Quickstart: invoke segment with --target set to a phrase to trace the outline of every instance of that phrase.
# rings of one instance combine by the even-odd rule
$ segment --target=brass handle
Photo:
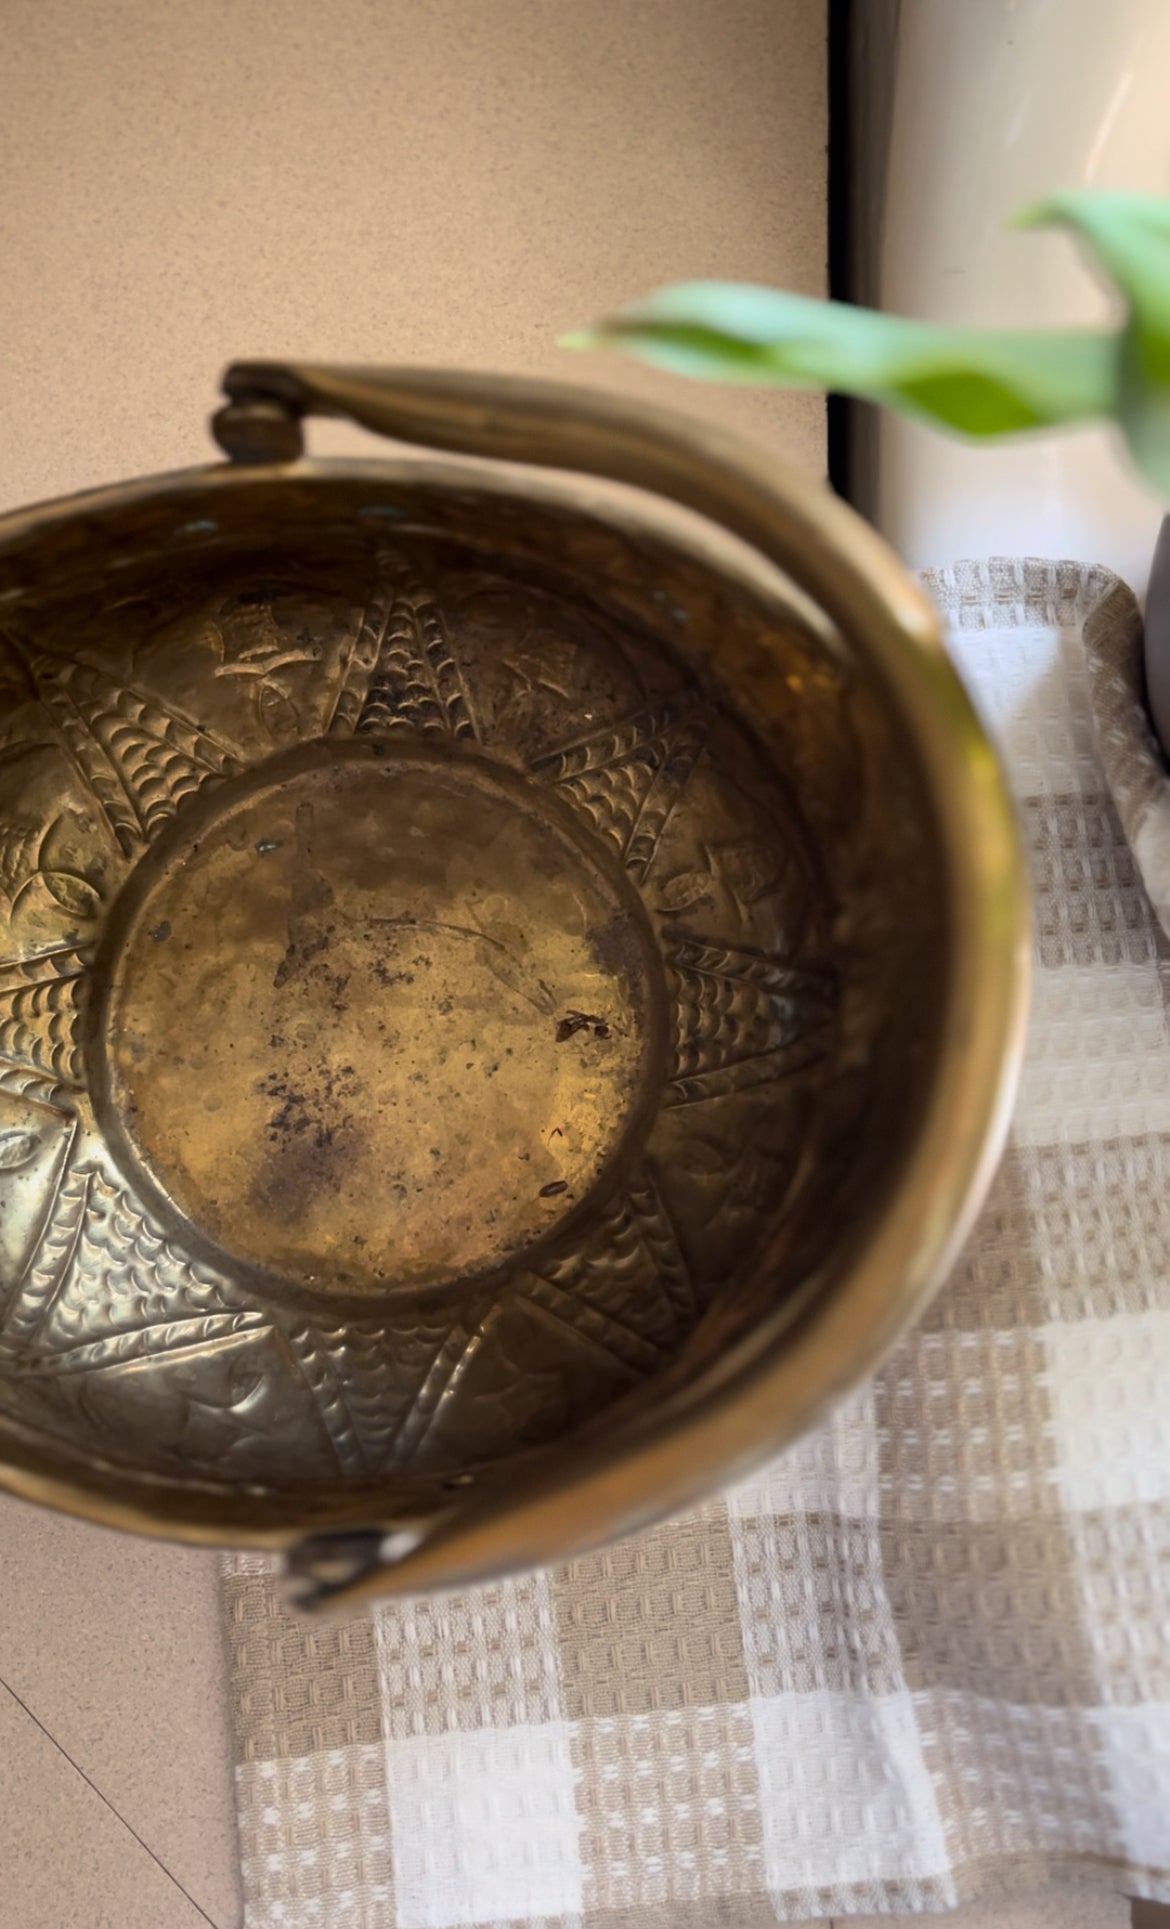
[[[632,484],[700,512],[756,549],[817,601],[846,639],[861,634],[908,712],[926,712],[921,738],[943,758],[949,741],[938,729],[938,706],[959,704],[960,728],[968,722],[965,702],[944,657],[934,609],[877,536],[832,494],[716,426],[594,389],[478,373],[239,362],[228,368],[223,382],[228,401],[213,423],[220,444],[235,461],[282,462],[301,454],[301,419],[312,414],[342,417],[401,442],[451,452],[575,471]],[[289,1552],[287,1576],[301,1606],[342,1610],[387,1587],[453,1585],[482,1578],[497,1565],[491,1525],[502,1505],[510,1520],[508,1565],[541,1559],[545,1555],[549,1490],[474,1506],[454,1507],[404,1532],[390,1524],[311,1537]],[[949,798],[954,788],[940,771],[935,788]]]
[[[860,628],[880,654],[904,659],[908,640],[938,653],[938,620],[931,605],[876,534],[849,507],[772,456],[716,426],[601,390],[543,380],[450,370],[341,367],[259,361],[232,363],[222,379],[228,402],[213,419],[214,434],[233,461],[286,461],[301,453],[301,420],[310,415],[341,417],[405,444],[590,474],[635,485],[698,511],[756,548],[818,602],[846,635]]]

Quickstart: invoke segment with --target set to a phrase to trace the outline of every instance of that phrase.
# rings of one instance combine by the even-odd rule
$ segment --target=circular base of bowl
[[[316,1293],[364,1296],[429,1289],[505,1267],[565,1220],[605,1178],[653,1098],[654,1010],[662,1004],[661,969],[643,906],[619,865],[567,810],[510,769],[454,748],[375,737],[312,743],[203,793],[132,873],[112,916],[97,973],[102,1009],[90,1031],[91,1085],[103,1134],[124,1169],[188,1248]]]

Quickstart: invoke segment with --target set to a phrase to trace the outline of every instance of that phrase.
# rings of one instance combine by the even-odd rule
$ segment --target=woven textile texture
[[[943,1908],[977,1895],[1068,1879],[1170,1901],[1170,947],[1151,911],[1096,750],[1083,633],[1133,640],[1136,610],[1128,590],[1099,569],[1006,560],[931,575],[959,664],[1004,749],[1020,800],[1037,896],[1037,970],[1028,1059],[1009,1148],[976,1232],[947,1287],[879,1375],[797,1448],[698,1513],[560,1569],[461,1595],[386,1605],[349,1625],[318,1627],[289,1613],[264,1557],[224,1559],[247,1929],[449,1929],[472,1924],[618,1929],[760,1929],[778,1919]]]

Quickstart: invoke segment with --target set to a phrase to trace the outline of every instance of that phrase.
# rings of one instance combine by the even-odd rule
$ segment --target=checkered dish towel
[[[946,1907],[992,1889],[1069,1878],[1170,1901],[1170,946],[1152,917],[1095,752],[1085,645],[1131,656],[1141,641],[1133,596],[1104,570],[1004,561],[931,575],[958,660],[1006,751],[1026,824],[1038,905],[1038,966],[1028,1061],[1009,1151],[979,1226],[949,1285],[883,1371],[825,1426],[744,1486],[687,1518],[556,1570],[459,1595],[389,1604],[348,1625],[316,1627],[289,1614],[265,1558],[228,1556],[225,1572],[247,1929],[446,1929],[473,1924],[583,1925],[583,1929],[754,1929],[781,1919]]]

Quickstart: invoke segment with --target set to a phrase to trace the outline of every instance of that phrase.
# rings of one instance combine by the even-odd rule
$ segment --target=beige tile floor
[[[236,1929],[241,1919],[215,1558],[203,1552],[141,1542],[7,1500],[0,1505],[0,1929],[193,1929],[197,1923]]]

